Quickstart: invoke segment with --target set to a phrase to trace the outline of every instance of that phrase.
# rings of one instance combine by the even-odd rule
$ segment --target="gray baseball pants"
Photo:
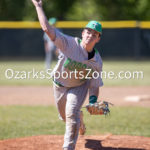
[[[64,143],[63,148],[66,150],[75,150],[75,147],[77,140],[79,132],[80,122],[80,110],[85,100],[87,94],[88,88],[88,82],[87,82],[82,85],[77,87],[71,88],[62,87],[58,86],[54,83],[53,85],[54,91],[54,95],[56,104],[59,114],[60,119],[66,122],[66,129],[64,137]]]

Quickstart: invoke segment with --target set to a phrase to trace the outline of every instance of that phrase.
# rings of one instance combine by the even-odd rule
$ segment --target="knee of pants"
[[[61,109],[61,106],[60,108],[58,104],[57,109],[59,114],[58,115],[59,119],[63,121],[65,121],[65,117],[66,119],[65,114],[65,110],[63,109]]]
[[[79,120],[80,117],[78,116],[80,116],[79,111],[66,111],[66,121],[72,119],[70,120],[75,120],[73,121],[78,120]]]
[[[60,115],[60,113],[58,116],[60,120],[64,121],[65,123],[66,121],[66,119],[64,115]]]

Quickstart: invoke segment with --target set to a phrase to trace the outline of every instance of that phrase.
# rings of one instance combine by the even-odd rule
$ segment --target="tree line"
[[[57,20],[68,20],[75,21],[98,20],[108,21],[117,20],[133,20],[146,21],[150,20],[150,0],[43,0],[43,7],[47,17],[49,18],[51,17],[55,17],[59,19]],[[34,21],[38,20],[36,12],[31,0],[0,0],[0,21]]]

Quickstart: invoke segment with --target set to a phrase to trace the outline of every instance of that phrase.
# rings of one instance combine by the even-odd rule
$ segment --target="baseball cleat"
[[[83,121],[83,113],[84,112],[80,111],[80,126],[79,131],[80,135],[84,135],[86,131],[86,129],[85,125]]]

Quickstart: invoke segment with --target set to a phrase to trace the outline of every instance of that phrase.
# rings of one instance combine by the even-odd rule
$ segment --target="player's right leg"
[[[59,119],[65,121],[66,119],[65,113],[66,105],[66,94],[68,89],[64,87],[60,87],[54,83],[53,84],[54,96],[56,105],[59,115]]]
[[[84,135],[86,131],[86,129],[83,118],[83,113],[84,112],[80,111],[80,126],[79,131],[80,135]]]

